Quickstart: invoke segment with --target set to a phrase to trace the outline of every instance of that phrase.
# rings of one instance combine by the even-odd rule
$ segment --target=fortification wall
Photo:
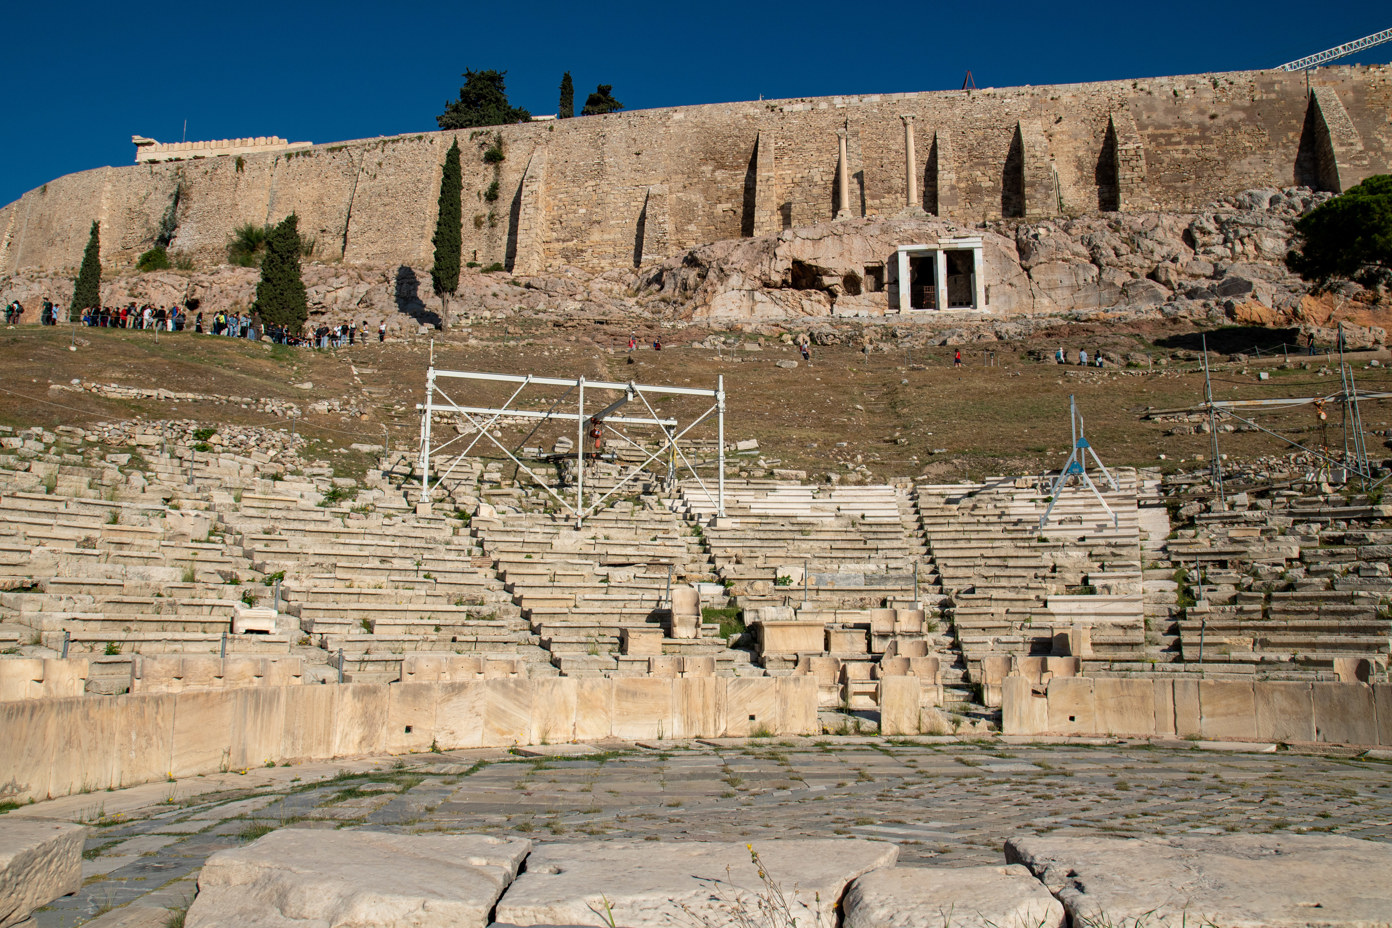
[[[817,688],[813,677],[773,678],[526,678],[430,683],[264,686],[161,694],[39,699],[0,703],[0,800],[22,801],[233,769],[352,756],[523,744],[654,738],[745,737],[762,730],[771,734],[816,734]]]
[[[910,208],[966,224],[1017,214],[1034,218],[1109,210],[1191,209],[1247,188],[1298,185],[1341,190],[1392,165],[1392,67],[1329,67],[1306,74],[1260,71],[1053,86],[747,102],[643,111],[479,130],[376,138],[277,153],[97,169],[56,179],[0,210],[0,273],[61,270],[78,265],[92,219],[102,222],[103,261],[125,269],[153,242],[154,231],[180,189],[174,248],[207,265],[222,262],[229,233],[242,222],[270,223],[296,211],[302,231],[316,238],[315,259],[362,264],[429,263],[441,165],[447,148],[457,137],[464,154],[464,258],[533,274],[565,264],[595,270],[664,257],[698,244],[828,221],[838,213],[838,130],[846,130],[849,215],[886,217]],[[916,199],[907,204],[905,115],[914,117]],[[496,167],[483,162],[483,151],[501,137],[506,159]],[[486,199],[495,178],[498,198]]]

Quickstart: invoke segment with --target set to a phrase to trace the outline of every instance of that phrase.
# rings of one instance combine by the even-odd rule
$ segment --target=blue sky
[[[456,94],[465,67],[505,69],[510,100],[538,114],[555,113],[561,72],[573,72],[577,110],[595,84],[608,82],[628,109],[764,98],[955,89],[970,68],[978,86],[1032,85],[1270,67],[1392,26],[1392,6],[1365,0],[1317,5],[1281,0],[1180,5],[1168,3],[930,3],[868,4],[852,2],[550,3],[338,2],[127,4],[85,2],[21,3],[0,12],[6,44],[4,129],[0,146],[0,205],[66,172],[133,163],[132,133],[172,141],[203,139],[266,135],[318,143],[435,129],[434,118]],[[1392,62],[1392,42],[1340,63]]]

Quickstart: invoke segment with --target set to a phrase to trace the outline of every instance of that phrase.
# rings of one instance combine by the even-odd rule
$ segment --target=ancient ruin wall
[[[675,738],[747,737],[761,729],[775,735],[811,735],[817,732],[817,690],[814,678],[805,676],[774,678],[507,678],[452,682],[232,687],[214,690],[0,702],[0,729],[7,749],[0,751],[0,800],[24,801],[263,765],[324,760],[336,757],[546,743]]]
[[[228,235],[240,223],[270,223],[296,211],[302,231],[315,238],[315,259],[362,264],[429,263],[441,163],[455,137],[464,149],[464,258],[533,274],[567,264],[594,270],[668,256],[701,243],[827,221],[838,212],[838,128],[847,131],[847,196],[852,216],[893,216],[908,205],[967,225],[1018,213],[1033,218],[1117,209],[1193,208],[1248,188],[1297,184],[1338,191],[1392,165],[1392,67],[1330,67],[1306,74],[1260,71],[1071,85],[746,102],[643,111],[471,131],[425,133],[317,146],[301,151],[96,169],[56,179],[0,210],[0,273],[61,270],[78,264],[91,220],[101,220],[104,263],[125,269],[153,242],[154,232],[179,191],[174,248],[205,266],[223,261]],[[918,198],[906,205],[904,115],[914,117]],[[495,138],[502,138],[506,159],[494,168],[482,156]],[[486,197],[496,178],[497,199]]]

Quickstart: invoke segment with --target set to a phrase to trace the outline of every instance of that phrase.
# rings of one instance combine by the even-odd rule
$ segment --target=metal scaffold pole
[[[718,431],[718,494],[717,515],[721,517],[725,516],[725,446],[724,429],[725,395],[723,383],[723,375],[719,375],[717,383]]]
[[[584,404],[585,400],[585,377],[580,377],[578,385],[578,407],[576,449],[577,453],[576,461],[577,469],[577,501],[575,511],[577,529],[582,524],[584,509],[584,470],[585,426]]]
[[[427,371],[427,383],[425,409],[421,429],[421,438],[422,442],[419,461],[421,473],[421,489],[418,503],[425,503],[430,501],[430,472],[431,427],[433,416],[433,398],[435,390],[435,371],[433,366]]]
[[[1214,405],[1206,339],[1206,334],[1202,336],[1203,362],[1205,381],[1205,403],[1208,412],[1211,441],[1211,452],[1212,456],[1211,471],[1213,483],[1218,493],[1221,508],[1226,510],[1226,503],[1219,447],[1216,410]]]
[[[1119,484],[1107,469],[1086,438],[1082,418],[1077,410],[1075,396],[1070,395],[1070,420],[1072,443],[1069,456],[1051,488],[1048,505],[1039,522],[1039,530],[1043,530],[1060,498],[1062,490],[1074,476],[1092,493],[1102,507],[1112,519],[1114,528],[1119,526],[1119,516],[1108,504],[1086,471],[1086,459],[1089,454],[1106,479],[1113,493],[1120,489]]]

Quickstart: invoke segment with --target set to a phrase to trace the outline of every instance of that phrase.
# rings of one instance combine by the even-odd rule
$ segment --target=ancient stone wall
[[[1009,735],[1123,736],[1220,740],[1392,746],[1392,685],[1345,682],[1245,681],[1172,678],[1157,675],[1153,678],[1051,678],[1041,693],[1027,676],[1007,676],[1002,687],[1002,730]]]
[[[136,163],[188,160],[221,156],[231,156],[306,148],[313,146],[310,142],[289,142],[279,136],[162,143],[154,139],[137,135],[131,138],[136,147]]]
[[[0,800],[19,801],[249,767],[359,755],[526,744],[653,738],[746,737],[755,731],[803,736],[817,732],[815,680],[805,676],[777,678],[518,678],[436,683],[257,686],[207,691],[26,700],[0,703],[0,734],[7,749],[0,751]]]
[[[101,220],[104,263],[125,269],[153,240],[155,230],[179,191],[174,249],[208,265],[223,260],[228,236],[240,223],[271,223],[295,211],[319,261],[429,263],[440,166],[455,137],[464,149],[464,258],[534,273],[567,264],[595,270],[660,258],[703,243],[828,221],[837,209],[838,130],[846,130],[848,194],[851,216],[889,216],[910,206],[965,224],[1019,214],[1031,218],[1114,209],[1191,209],[1245,189],[1297,184],[1339,191],[1392,164],[1392,67],[1331,67],[1306,74],[1260,71],[1053,86],[747,102],[631,112],[488,129],[361,140],[286,152],[98,169],[56,179],[0,210],[0,273],[61,270],[78,264],[91,220]],[[915,117],[917,202],[908,204],[903,114]],[[505,161],[489,166],[482,154],[501,138]]]

